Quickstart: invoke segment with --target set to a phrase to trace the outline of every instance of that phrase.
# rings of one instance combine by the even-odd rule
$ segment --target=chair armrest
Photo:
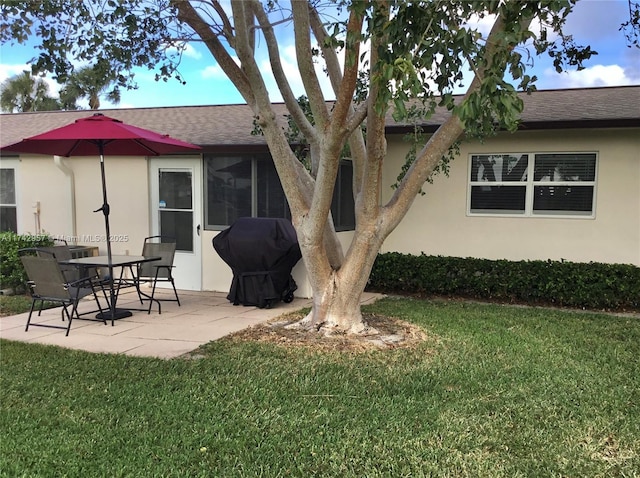
[[[89,285],[92,289],[97,283],[101,282],[99,280],[95,280],[95,278],[91,277],[87,277],[66,283],[67,287],[80,288],[84,285]]]

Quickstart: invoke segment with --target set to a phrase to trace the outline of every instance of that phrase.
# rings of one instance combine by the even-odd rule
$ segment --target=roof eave
[[[640,118],[623,118],[619,119],[597,119],[575,120],[549,121],[522,121],[519,125],[519,130],[527,131],[536,130],[573,129],[608,128],[629,128],[640,127]],[[385,128],[386,134],[400,134],[413,133],[415,128],[414,125],[390,125]],[[420,125],[422,132],[427,134],[434,133],[439,128],[440,124],[426,124]]]

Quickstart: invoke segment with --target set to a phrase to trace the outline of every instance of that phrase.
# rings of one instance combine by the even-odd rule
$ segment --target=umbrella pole
[[[113,326],[116,319],[132,316],[131,311],[116,308],[116,296],[114,284],[112,254],[110,236],[110,226],[109,221],[110,207],[107,198],[107,193],[104,160],[104,146],[101,140],[98,144],[100,159],[102,187],[103,193],[103,206],[95,212],[102,210],[104,216],[105,224],[108,269],[109,281],[109,315],[106,317],[101,313],[97,315],[97,319],[110,318]]]

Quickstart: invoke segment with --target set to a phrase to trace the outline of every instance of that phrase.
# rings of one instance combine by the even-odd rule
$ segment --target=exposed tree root
[[[231,340],[267,342],[290,348],[297,347],[306,348],[321,351],[333,351],[356,352],[379,349],[412,348],[429,339],[424,330],[413,324],[391,317],[369,314],[365,314],[365,327],[357,331],[343,331],[321,324],[314,324],[308,317],[303,317],[298,313],[279,317],[267,323],[258,325],[229,336]]]

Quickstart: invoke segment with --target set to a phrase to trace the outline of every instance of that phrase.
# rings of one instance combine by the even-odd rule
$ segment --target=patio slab
[[[74,320],[68,337],[63,330],[31,326],[25,333],[28,314],[22,314],[0,318],[0,338],[10,340],[52,345],[96,353],[110,353],[170,359],[186,354],[209,342],[292,311],[311,306],[311,299],[296,298],[290,304],[280,303],[270,309],[245,306],[235,306],[228,301],[225,293],[207,292],[178,291],[181,306],[174,302],[162,302],[162,314],[158,313],[156,306],[150,314],[144,311],[134,311],[132,316],[106,325],[98,321]],[[31,323],[45,322],[61,326],[60,308],[43,311],[40,317],[34,316]],[[134,292],[129,291],[119,298],[118,307],[141,307]],[[95,303],[85,299],[81,304],[80,312],[88,311],[95,307]],[[365,293],[362,303],[369,303],[378,299],[381,295]],[[164,290],[159,293],[170,298],[172,294]]]

